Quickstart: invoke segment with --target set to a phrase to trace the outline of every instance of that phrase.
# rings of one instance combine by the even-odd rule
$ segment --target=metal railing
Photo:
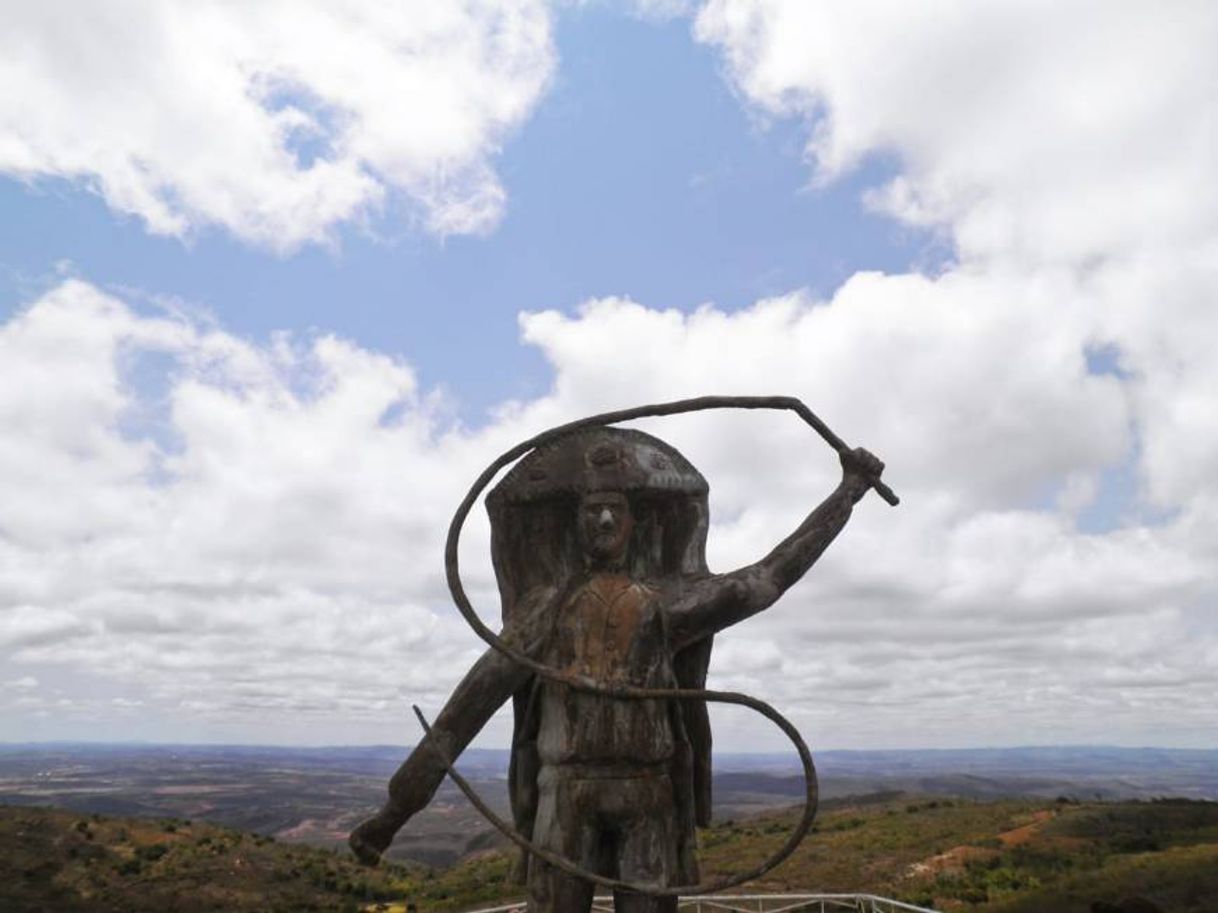
[[[741,894],[737,895],[710,895],[678,898],[678,910],[688,913],[782,913],[897,913],[938,913],[931,909],[869,894]],[[519,902],[470,912],[472,913],[526,913],[526,902]],[[595,913],[613,913],[613,900],[611,896],[596,896],[591,909]]]

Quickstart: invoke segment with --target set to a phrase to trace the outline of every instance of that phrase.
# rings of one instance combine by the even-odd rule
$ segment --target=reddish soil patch
[[[971,846],[957,846],[942,853],[912,864],[906,872],[907,877],[948,872],[961,872],[969,861],[992,859],[998,853],[995,849]]]
[[[1000,851],[991,848],[963,845],[912,864],[906,872],[907,877],[931,874],[961,872],[969,862],[990,859],[998,855]],[[1028,823],[1001,833],[996,836],[1003,847],[1007,848],[1026,844],[1037,834],[1043,825],[1054,817],[1053,811],[1043,810],[1034,813]]]
[[[1047,809],[1034,813],[1032,822],[999,834],[998,838],[1005,847],[1017,846],[1029,842],[1047,820],[1051,820],[1053,813]]]

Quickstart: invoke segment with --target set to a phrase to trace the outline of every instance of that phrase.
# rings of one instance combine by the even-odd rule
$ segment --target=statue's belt
[[[632,759],[599,763],[575,762],[543,763],[539,770],[538,777],[539,784],[551,780],[584,779],[594,780],[611,779],[652,779],[670,775],[673,762],[672,758],[651,762],[644,762]]]

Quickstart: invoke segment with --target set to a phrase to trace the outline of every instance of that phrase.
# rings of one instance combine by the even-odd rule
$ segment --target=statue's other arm
[[[378,813],[358,826],[349,837],[349,845],[362,862],[374,866],[402,826],[429,802],[444,778],[445,767],[434,749],[438,747],[448,759],[455,760],[491,717],[526,680],[531,673],[495,649],[488,649],[459,683],[432,724],[430,734],[422,739],[389,781],[387,801]],[[547,601],[546,594],[538,593],[524,605],[518,606],[516,619],[503,632],[505,640],[529,654],[537,648],[541,635],[538,615]]]
[[[713,576],[693,584],[674,601],[669,613],[670,633],[676,650],[767,609],[791,586],[805,574],[844,527],[856,502],[860,500],[883,470],[883,464],[866,450],[856,449],[842,454],[843,477],[840,484],[795,530],[759,561],[730,573]]]

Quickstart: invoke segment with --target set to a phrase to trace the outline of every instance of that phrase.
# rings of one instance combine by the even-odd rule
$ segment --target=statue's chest
[[[650,665],[662,649],[663,639],[654,590],[625,576],[605,574],[595,576],[573,593],[563,610],[555,645],[555,664],[571,672],[601,680],[623,679],[641,671],[640,666]]]

